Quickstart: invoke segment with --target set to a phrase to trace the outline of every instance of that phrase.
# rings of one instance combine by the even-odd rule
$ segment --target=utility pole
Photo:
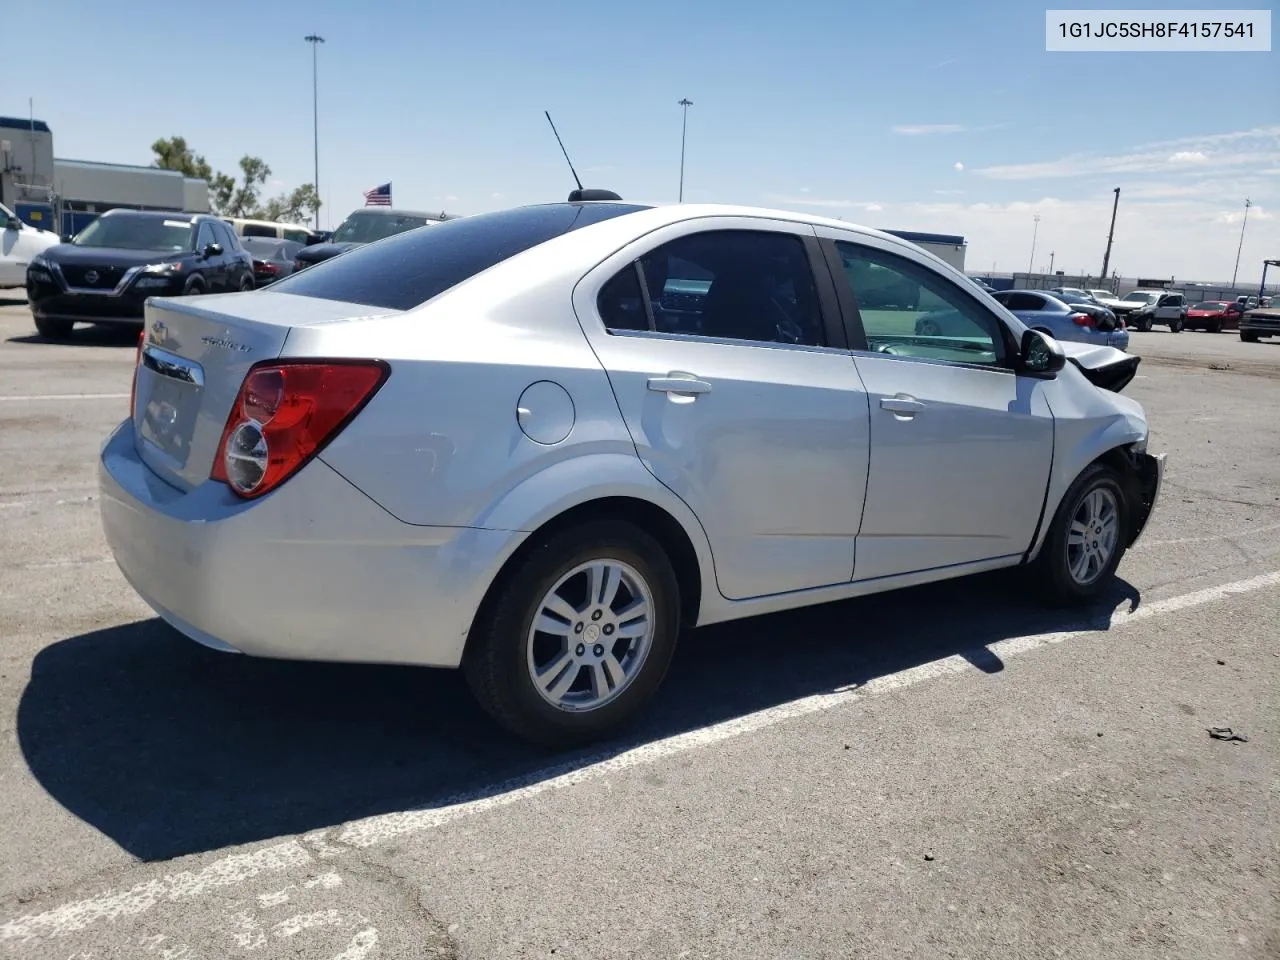
[[[689,107],[693,105],[693,102],[687,98],[682,98],[678,103],[682,108],[682,130],[679,185],[679,195],[678,202],[683,202],[683,188],[687,123],[687,112]]]
[[[1232,286],[1234,291],[1242,249],[1248,213],[1251,203],[1247,197],[1245,203],[1245,209],[1235,265],[1233,272]]]
[[[1041,217],[1038,213],[1033,216],[1034,227],[1033,230],[1033,238],[1031,248],[1031,254],[1029,259],[1028,274],[1029,279],[1033,269],[1034,256],[1036,244],[1036,240],[1038,233],[1038,227]]]
[[[314,156],[314,187],[317,201],[319,201],[318,156],[318,78],[317,55],[318,45],[325,42],[323,37],[316,34],[306,35],[304,40],[312,45],[313,53],[313,134]],[[320,214],[318,206],[314,215],[314,226],[317,231],[320,227]]]
[[[1114,190],[1113,210],[1108,237],[1101,273],[1101,277],[1105,280],[1107,274],[1112,247],[1120,190],[1117,186]]]
[[[1050,258],[1049,272],[1052,276],[1054,267],[1055,253],[1051,251]]]

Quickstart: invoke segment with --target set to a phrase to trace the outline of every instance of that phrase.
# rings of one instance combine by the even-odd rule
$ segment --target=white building
[[[187,178],[179,172],[150,167],[55,158],[51,130],[43,121],[0,116],[0,200],[31,225],[52,229],[60,210],[59,233],[76,233],[103,212],[117,207],[207,213],[210,209],[209,185],[204,179]]]

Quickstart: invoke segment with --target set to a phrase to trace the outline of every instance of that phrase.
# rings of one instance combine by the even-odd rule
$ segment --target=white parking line
[[[107,393],[105,394],[63,394],[41,395],[0,395],[0,402],[68,401],[81,400],[101,400],[128,399],[131,395],[127,393]]]
[[[959,655],[877,678],[863,685],[808,697],[637,747],[620,754],[599,754],[600,759],[582,758],[446,801],[430,809],[378,815],[339,826],[334,841],[363,849],[391,839],[440,827],[453,821],[526,800],[546,792],[581,783],[774,726],[782,722],[822,712],[871,696],[971,669],[969,662]],[[113,892],[11,920],[0,926],[0,941],[44,939],[64,935],[100,922],[142,913],[163,901],[185,901],[256,878],[316,864],[320,856],[332,856],[336,848],[327,842],[315,853],[294,839],[249,853],[232,855],[215,861],[197,871],[174,874],[121,892]],[[1131,613],[1115,613],[1105,628],[1093,621],[1077,630],[1008,638],[987,647],[997,657],[1007,658],[1105,629],[1112,630],[1240,595],[1280,585],[1280,570],[1142,605]],[[359,957],[376,942],[376,931],[359,933],[345,956]],[[314,831],[304,839],[321,840],[321,831]]]

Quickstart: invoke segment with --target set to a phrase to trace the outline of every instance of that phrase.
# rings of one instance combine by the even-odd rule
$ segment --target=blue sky
[[[396,206],[467,213],[563,197],[573,184],[541,111],[549,109],[584,181],[638,200],[674,201],[678,189],[681,97],[691,98],[684,199],[792,207],[888,228],[944,231],[967,236],[970,271],[1027,269],[1034,213],[1041,215],[1034,265],[1099,270],[1114,186],[1123,188],[1112,264],[1121,274],[1230,279],[1246,195],[1253,201],[1239,274],[1256,281],[1263,256],[1280,257],[1280,54],[1046,53],[1043,4],[926,2],[674,2],[398,2],[269,4],[227,0],[199,8],[149,0],[115,3],[46,1],[6,4],[6,80],[0,93],[0,114],[27,116],[27,97],[52,129],[58,157],[147,164],[156,137],[182,134],[218,168],[230,170],[244,152],[263,157],[273,168],[273,193],[312,179],[311,31],[326,37],[320,53],[320,182],[327,227],[363,202],[362,191],[390,179]]]

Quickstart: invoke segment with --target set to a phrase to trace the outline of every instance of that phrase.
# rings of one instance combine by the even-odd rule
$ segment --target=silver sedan
[[[1003,568],[1025,567],[1050,602],[1095,601],[1148,521],[1160,486],[1164,458],[1147,453],[1148,424],[1139,404],[1119,394],[1139,360],[1110,348],[1060,343],[1026,327],[963,275],[914,245],[883,232],[794,213],[715,205],[657,206],[598,200],[530,206],[445,222],[380,241],[251,293],[149,301],[129,415],[103,444],[100,467],[104,532],[124,576],[159,615],[188,637],[218,650],[268,657],[460,667],[486,710],[518,735],[546,744],[576,743],[612,734],[639,712],[661,684],[681,629]],[[916,321],[943,309],[967,318],[963,330],[921,335]]]

